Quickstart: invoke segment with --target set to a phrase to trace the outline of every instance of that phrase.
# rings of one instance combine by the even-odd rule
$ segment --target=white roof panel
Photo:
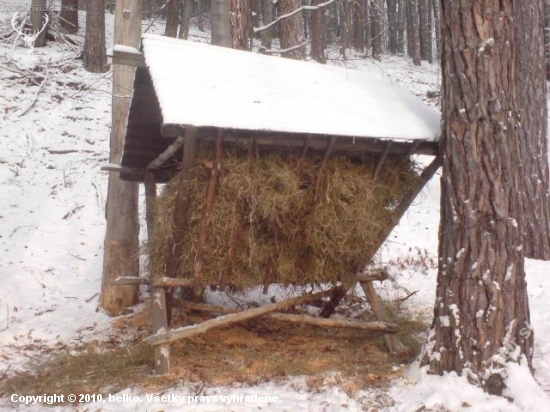
[[[144,57],[152,78],[163,116],[163,123],[236,129],[319,134],[398,140],[437,140],[440,133],[440,115],[409,92],[396,86],[378,74],[274,57],[154,35],[145,34],[143,38]]]

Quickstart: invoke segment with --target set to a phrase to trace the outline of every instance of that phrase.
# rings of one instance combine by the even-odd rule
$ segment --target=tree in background
[[[250,1],[248,0],[230,0],[231,3],[230,8],[230,22],[233,48],[243,50],[250,50],[250,44],[251,18]]]
[[[48,19],[46,16],[46,12],[47,0],[32,0],[31,5],[31,21],[32,31],[35,33],[39,33],[37,37],[34,42],[34,47],[44,47],[46,43],[47,28],[43,28],[46,23],[47,25]]]
[[[102,73],[108,70],[107,61],[105,39],[105,0],[86,1],[86,29],[83,56],[83,65],[86,70],[95,73]]]
[[[62,0],[61,6],[60,17],[60,25],[67,33],[72,34],[76,34],[79,28],[78,21],[78,0]]]
[[[176,38],[178,34],[179,19],[180,5],[180,0],[167,0],[166,7],[166,15],[165,36]]]
[[[233,43],[231,35],[230,10],[230,2],[227,0],[211,0],[211,26],[212,44],[215,45],[232,48]]]
[[[304,26],[303,17],[302,13],[297,13],[289,17],[283,18],[280,22],[280,42],[282,50],[286,50],[282,56],[295,59],[305,59],[305,49]],[[279,0],[278,3],[280,17],[293,12],[300,7],[300,0]]]
[[[538,136],[546,115],[541,109],[531,113],[535,118],[525,124],[523,119],[525,98],[519,88],[527,84],[538,84],[540,77],[536,71],[543,71],[542,53],[524,53],[518,50],[526,30],[531,31],[531,41],[542,42],[542,25],[532,19],[536,15],[515,9],[518,3],[512,0],[471,1],[459,4],[454,0],[442,0],[441,5],[442,65],[443,79],[443,116],[441,150],[443,171],[442,178],[439,266],[434,317],[424,362],[436,374],[455,371],[482,385],[489,393],[502,394],[506,379],[506,363],[524,361],[531,367],[533,352],[533,335],[530,325],[528,298],[525,279],[524,262],[526,241],[521,192],[526,178],[524,169],[518,166],[530,161],[520,147],[527,132]],[[522,64],[533,69],[521,73],[519,59],[527,59]],[[540,99],[540,93],[529,87],[531,98]],[[526,0],[527,10],[539,0]],[[538,174],[528,177],[535,180],[544,178]],[[530,77],[520,83],[518,75]]]

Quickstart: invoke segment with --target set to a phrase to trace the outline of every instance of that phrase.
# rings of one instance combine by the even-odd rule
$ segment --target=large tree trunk
[[[226,0],[212,0],[211,5],[211,22],[212,44],[225,47],[232,48],[232,43],[230,17],[230,3]]]
[[[292,49],[292,50],[284,53],[283,57],[298,59],[305,59],[305,46],[297,47],[304,43],[303,16],[301,13],[297,13],[290,17],[280,20],[280,37],[281,49]],[[278,2],[280,15],[284,15],[292,12],[300,7],[300,0],[279,0]]]
[[[176,38],[178,34],[179,16],[180,0],[168,0],[166,8],[166,17],[165,36]]]
[[[431,372],[439,374],[452,370],[480,383],[490,393],[500,394],[504,386],[502,363],[518,360],[518,355],[524,355],[530,366],[533,352],[533,335],[529,325],[529,310],[524,268],[524,243],[520,217],[522,213],[518,194],[522,189],[522,177],[517,166],[522,162],[517,148],[522,137],[520,125],[521,102],[518,98],[516,41],[513,0],[470,1],[457,4],[455,0],[443,0],[441,9],[442,27],[443,117],[441,150],[443,171],[442,178],[439,266],[434,319],[424,362],[429,363]],[[469,44],[476,47],[462,47]]]
[[[138,184],[130,182],[122,181],[117,173],[110,173],[106,212],[107,224],[104,248],[104,254],[101,305],[106,312],[111,315],[119,315],[123,309],[136,303],[138,296],[137,285],[117,286],[112,283],[118,276],[137,276],[139,272],[139,249]],[[135,68],[119,65],[113,65],[113,83],[112,126],[110,142],[110,163],[119,163],[123,152],[131,94],[133,87]],[[114,43],[138,48],[141,41],[141,17],[140,2],[133,0],[118,0],[115,9],[115,22]]]
[[[249,50],[250,46],[250,34],[251,22],[250,20],[251,16],[249,0],[230,0],[231,4],[230,17],[233,47],[233,48],[243,50]]]
[[[517,71],[522,74],[517,77],[520,121],[519,125],[521,162],[517,165],[523,179],[523,187],[519,193],[522,205],[521,224],[525,236],[524,248],[526,257],[538,259],[550,260],[550,195],[547,136],[547,88],[545,72],[544,26],[544,3],[538,0],[523,0],[515,3],[516,43]]]
[[[311,58],[321,63],[326,63],[325,49],[326,45],[326,20],[325,16],[326,10],[324,7],[311,12]],[[316,6],[324,2],[322,0],[313,0],[312,5]]]
[[[60,15],[60,25],[67,33],[72,34],[76,34],[79,28],[78,21],[78,0],[62,0]]]
[[[86,1],[86,30],[83,55],[83,66],[87,71],[95,73],[102,73],[107,71],[107,62],[105,38],[105,0]]]

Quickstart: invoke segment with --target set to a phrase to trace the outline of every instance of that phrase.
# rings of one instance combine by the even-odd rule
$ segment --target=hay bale
[[[392,211],[407,190],[418,178],[414,164],[407,158],[388,156],[377,179],[371,178],[378,157],[364,155],[351,157],[334,154],[329,158],[322,176],[318,199],[315,204],[315,188],[323,153],[302,159],[292,150],[274,149],[258,159],[249,157],[236,147],[224,148],[217,193],[208,227],[208,236],[204,253],[203,279],[206,284],[220,284],[243,288],[264,283],[303,284],[341,281],[345,283],[351,282],[355,273],[371,259],[383,241],[383,235],[392,219]],[[184,241],[184,254],[179,257],[178,277],[192,277],[210,172],[204,160],[212,158],[212,151],[202,147],[198,154],[192,188],[188,227]],[[173,181],[167,185],[158,201],[156,232],[148,247],[153,271],[163,273],[168,252],[167,241],[176,223],[172,221],[176,187]]]

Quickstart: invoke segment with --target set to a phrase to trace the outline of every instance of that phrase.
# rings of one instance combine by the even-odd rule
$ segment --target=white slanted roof
[[[413,95],[378,74],[268,56],[154,35],[143,36],[143,50],[146,64],[149,69],[162,112],[164,124],[190,125],[200,127],[206,126],[235,129],[345,136],[360,138],[375,138],[402,141],[418,140],[437,141],[440,133],[440,115]]]

